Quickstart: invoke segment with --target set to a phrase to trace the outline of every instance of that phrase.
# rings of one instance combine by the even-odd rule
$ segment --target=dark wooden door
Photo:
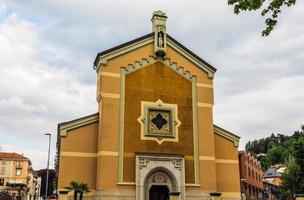
[[[154,185],[150,188],[149,193],[149,200],[169,200],[169,191],[167,186],[155,185]]]

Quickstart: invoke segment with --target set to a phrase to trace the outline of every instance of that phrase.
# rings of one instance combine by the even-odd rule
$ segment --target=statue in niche
[[[158,47],[160,48],[164,48],[164,34],[161,30],[159,33],[158,31]]]

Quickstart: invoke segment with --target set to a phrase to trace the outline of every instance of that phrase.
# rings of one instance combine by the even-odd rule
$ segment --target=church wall
[[[218,192],[222,192],[225,197],[225,195],[230,198],[235,198],[235,199],[240,197],[240,180],[239,175],[238,154],[238,150],[236,146],[235,147],[233,142],[216,134],[215,135],[215,141],[216,163],[217,186]]]
[[[201,87],[197,87],[197,100],[198,98],[199,102],[203,102],[208,104],[212,104],[214,103],[213,94],[213,88]]]
[[[101,101],[102,109],[101,107],[102,114],[101,112],[100,128],[98,146],[98,151],[113,152],[117,152],[118,150],[119,128],[119,99],[117,98],[113,98],[103,97]]]
[[[98,81],[97,90],[97,100],[99,104],[99,108],[98,109],[102,119],[100,122],[99,143],[99,151],[103,151],[103,153],[99,155],[98,161],[97,180],[97,189],[108,188],[118,188],[117,184],[118,158],[119,126],[120,122],[119,110],[120,88],[120,68],[124,66],[125,67],[136,60],[140,60],[144,57],[147,57],[153,53],[153,46],[151,43],[150,45],[146,45],[131,52],[127,53],[108,61],[106,66],[99,69],[97,76]],[[111,169],[105,166],[103,160],[107,160],[107,163],[111,165]],[[110,187],[109,182],[105,181],[108,179],[112,179]]]
[[[68,185],[71,180],[85,182],[93,191],[84,197],[88,200],[109,199],[120,199],[129,200],[142,199],[144,184],[152,184],[151,180],[144,181],[155,166],[162,167],[171,166],[170,170],[177,179],[178,185],[173,187],[174,180],[167,182],[173,191],[180,187],[181,199],[210,199],[209,192],[221,191],[223,199],[240,199],[240,193],[237,144],[239,138],[213,125],[213,107],[214,103],[213,90],[213,76],[216,70],[211,67],[204,67],[202,62],[174,41],[171,37],[166,35],[166,17],[162,17],[164,13],[158,10],[152,19],[154,35],[150,34],[133,41],[98,54],[95,65],[98,61],[97,72],[97,80],[96,97],[99,115],[97,114],[69,122],[75,126],[63,122],[63,128],[58,131],[64,136],[68,130],[67,137],[61,137],[59,176],[59,189]],[[178,127],[178,141],[174,135],[169,138],[172,127]],[[145,155],[136,153],[174,154],[176,155],[157,156]],[[152,118],[157,121],[147,127],[147,121]],[[149,129],[151,135],[144,135],[144,129]],[[91,123],[95,120],[99,122],[79,127],[86,123]],[[159,134],[158,138],[154,137],[150,141],[152,134]],[[164,139],[159,130],[168,135]],[[175,157],[179,157],[183,162],[176,162]],[[163,56],[165,52],[164,60],[153,55]],[[163,127],[156,131],[154,125]],[[154,180],[159,185],[163,180]],[[138,158],[135,167],[135,158],[136,154]],[[178,118],[174,117],[178,109]],[[169,128],[167,121],[172,122]],[[152,103],[160,99],[156,105]],[[143,107],[147,111],[140,111]],[[135,171],[138,175],[135,180]],[[203,71],[201,67],[209,72]],[[173,123],[170,118],[174,119]]]
[[[187,80],[163,64],[158,62],[149,66],[127,75],[126,78],[125,89],[125,118],[124,149],[125,153],[146,152],[150,153],[177,154],[188,156],[193,156],[193,132],[192,109],[192,93],[191,82]],[[140,124],[137,120],[141,114],[141,101],[156,102],[159,98],[164,102],[178,105],[178,117],[181,122],[178,133],[179,141],[177,142],[163,142],[161,145],[154,141],[148,140],[141,140],[140,135],[141,131]],[[134,164],[135,162],[134,157],[124,158],[124,181],[133,182],[135,177],[134,173],[135,171]],[[189,161],[192,165],[187,164],[188,161],[186,159],[186,182],[193,183],[194,181],[193,172],[194,170],[193,161]]]
[[[99,80],[99,84],[97,87],[97,100],[99,95],[102,98],[99,102],[99,110],[102,119],[100,123],[99,142],[99,149],[102,153],[98,154],[97,187],[100,190],[104,188],[115,188],[120,187],[116,184],[118,179],[117,175],[118,169],[118,158],[119,126],[120,122],[119,113],[120,85],[120,68],[124,66],[125,67],[130,63],[132,63],[136,60],[140,60],[143,56],[147,57],[152,54],[153,50],[153,44],[147,45],[108,61],[106,67],[101,67],[97,75],[97,79]]]
[[[193,75],[197,76],[198,87],[196,88],[197,92],[197,102],[203,103],[207,104],[198,108],[198,121],[199,127],[198,127],[200,146],[199,148],[200,152],[200,156],[214,156],[213,127],[212,113],[213,99],[213,89],[212,80],[208,78],[206,73],[198,68],[191,62],[172,49],[171,47],[167,47],[167,55],[171,60],[171,62],[176,62],[181,66],[182,66]],[[111,129],[110,127],[118,127],[119,123],[119,118],[116,117],[116,111],[112,111],[119,109],[119,105],[117,95],[119,96],[120,92],[120,68],[125,67],[129,64],[133,64],[137,60],[139,61],[143,58],[147,58],[153,54],[153,45],[150,44],[108,61],[106,67],[100,67],[98,74],[100,81],[99,89],[99,93],[111,93],[104,95],[103,104],[107,101],[113,101],[110,106],[102,106],[100,101],[99,110],[102,116],[110,116],[105,114],[105,112],[111,112],[111,123],[105,123],[108,128],[100,127],[100,131],[103,128],[105,133],[107,129]],[[201,185],[206,188],[215,188],[216,186],[215,180],[211,180],[212,178],[203,177],[204,173],[201,173]],[[111,132],[113,140],[119,137],[119,130],[112,128]],[[213,165],[213,169],[209,170],[211,174],[215,174],[215,163],[211,161],[207,161],[208,165]],[[186,165],[192,165],[193,159],[186,157]],[[118,149],[116,149],[110,148],[106,148],[103,150],[110,150],[118,153]],[[98,179],[100,183],[97,185],[101,185],[102,179]],[[192,176],[193,171],[187,173]],[[103,134],[100,138],[104,138]],[[128,159],[134,159],[133,157]],[[98,170],[102,172],[102,169]],[[116,185],[112,186],[116,188]]]
[[[216,176],[215,165],[215,161],[213,160],[200,160],[200,175],[201,189],[205,190],[206,191],[216,191]],[[196,189],[195,187],[193,188],[189,188],[189,190],[192,189]]]
[[[96,159],[97,149],[97,141],[96,139],[98,135],[98,122],[90,124],[68,131],[67,136],[63,137],[61,135],[60,150],[60,160],[59,171],[58,188],[62,189],[67,186],[68,186],[71,181],[76,181],[83,182],[88,184],[90,188],[95,189],[96,183],[96,165],[97,157]]]
[[[96,139],[98,135],[98,122],[91,124],[72,130],[68,131],[68,132],[66,137],[61,137],[61,151],[78,152],[96,153],[97,151],[97,143]]]
[[[105,187],[108,188],[110,183],[111,187],[116,187],[117,180],[118,162],[118,153],[119,131],[119,98],[102,97],[100,104],[101,119],[99,124],[100,128],[99,127],[98,148],[97,175],[97,181],[96,185],[97,189],[101,189]]]
[[[120,82],[118,78],[117,77],[101,76],[101,82],[102,84],[100,85],[101,89],[101,91],[109,93],[118,93],[116,94],[120,93]]]
[[[219,159],[228,159],[238,161],[238,148],[235,146],[234,145],[233,141],[227,139],[219,135],[215,134],[215,148],[216,158]]]
[[[207,73],[200,69],[194,64],[190,61],[182,56],[172,48],[167,46],[167,56],[173,61],[178,63],[178,65],[183,66],[185,70],[190,71],[190,75],[196,75],[197,79],[197,89],[196,87],[198,105],[197,112],[198,120],[199,146],[200,168],[200,189],[213,191],[216,190],[216,168],[214,158],[215,154],[213,122],[213,106],[214,102],[213,91],[213,80],[208,78]],[[198,187],[187,187],[188,192],[189,191],[198,189]]]
[[[83,182],[84,183],[88,184],[89,188],[95,189],[96,187],[96,162],[97,158],[95,157],[70,156],[61,156],[60,159],[59,175],[58,186],[59,189],[63,189],[63,188],[68,186],[71,181]]]
[[[198,124],[200,136],[199,141],[200,149],[200,153],[201,159],[204,159],[206,156],[208,161],[208,157],[214,157],[215,155],[214,139],[213,122],[212,124],[213,113],[212,109],[207,107],[201,107],[199,108],[198,109]]]
[[[153,54],[153,44],[148,44],[131,52],[127,53],[108,61],[106,66],[99,69],[97,76],[99,82],[97,88],[97,100],[99,103],[99,112],[101,116],[100,125],[98,150],[102,152],[98,154],[97,175],[97,189],[101,190],[105,188],[123,188],[131,186],[117,185],[118,177],[117,173],[118,171],[118,151],[120,119],[119,113],[120,105],[119,107],[120,91],[120,68],[132,63],[137,60],[140,60],[144,57],[148,57]]]

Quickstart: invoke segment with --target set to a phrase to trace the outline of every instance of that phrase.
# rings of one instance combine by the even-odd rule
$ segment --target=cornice
[[[93,123],[98,122],[99,118],[99,113],[97,113],[92,115],[91,115],[81,118],[67,122],[59,124],[58,125],[60,136],[67,136],[67,132],[73,129],[74,129]]]
[[[214,133],[227,139],[233,142],[234,146],[237,147],[239,146],[239,142],[240,138],[239,136],[235,135],[224,129],[215,125],[214,126]]]
[[[142,37],[123,44],[103,52],[99,53],[96,58],[94,64],[94,69],[98,72],[100,67],[102,66],[106,66],[108,61],[109,60],[129,52],[154,42],[153,34],[149,34],[147,35]]]

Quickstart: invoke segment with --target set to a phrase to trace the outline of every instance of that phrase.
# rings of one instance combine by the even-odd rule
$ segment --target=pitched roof
[[[122,44],[109,49],[98,53],[95,59],[94,64],[94,69],[96,69],[99,61],[99,57],[104,56],[107,54],[111,53],[118,50],[133,44],[154,36],[154,32],[148,34],[135,39]],[[172,42],[180,48],[186,52],[191,56],[207,67],[210,70],[214,72],[216,72],[217,69],[210,64],[194,53],[184,46],[183,45],[168,34],[167,35],[168,40]]]
[[[25,156],[18,154],[14,152],[0,152],[0,159],[4,159],[15,160],[27,160],[29,159],[25,157]]]
[[[154,32],[147,34],[138,38],[132,40],[119,45],[103,51],[98,53],[95,59],[94,64],[94,66],[95,68],[98,63],[98,59],[100,55],[101,56],[109,53],[116,50],[127,46],[142,40],[153,36],[154,34]]]
[[[279,177],[282,175],[274,168],[269,168],[265,173],[263,177],[264,178],[270,178]]]

